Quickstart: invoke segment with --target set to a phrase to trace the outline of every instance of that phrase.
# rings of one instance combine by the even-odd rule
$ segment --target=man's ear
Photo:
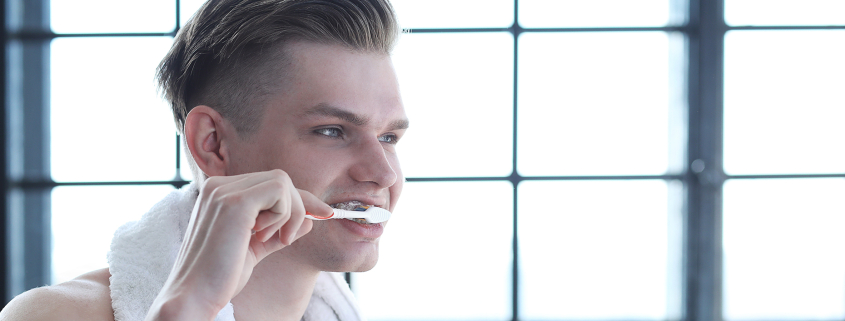
[[[191,154],[200,170],[209,177],[226,175],[230,160],[228,148],[227,134],[230,129],[225,120],[216,110],[204,105],[200,105],[193,108],[188,114],[186,118],[184,131],[186,136],[186,142]]]

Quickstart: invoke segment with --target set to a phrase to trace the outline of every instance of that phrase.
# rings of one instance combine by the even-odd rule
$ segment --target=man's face
[[[343,47],[300,42],[288,46],[291,59],[283,90],[270,99],[264,110],[258,131],[233,146],[230,173],[235,174],[275,169],[281,169],[288,173],[297,188],[309,191],[328,204],[355,201],[371,204],[393,211],[402,189],[403,179],[395,149],[398,140],[404,133],[408,123],[401,100],[397,81],[390,56],[352,51]],[[320,270],[339,271],[366,271],[374,266],[378,258],[378,241],[385,224],[365,225],[348,220],[314,221],[312,231],[282,251]]]

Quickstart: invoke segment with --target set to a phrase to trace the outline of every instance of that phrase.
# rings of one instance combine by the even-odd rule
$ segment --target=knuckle
[[[275,169],[270,172],[274,179],[282,181],[282,182],[289,181],[290,179],[289,175],[284,171],[280,169]]]
[[[287,184],[284,180],[280,179],[274,179],[269,182],[271,183],[273,188],[277,190],[283,190],[287,185]]]

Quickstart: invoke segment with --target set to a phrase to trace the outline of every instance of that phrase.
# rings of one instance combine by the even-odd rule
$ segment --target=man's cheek
[[[390,206],[389,211],[393,212],[397,203],[398,203],[403,187],[404,181],[404,177],[400,175],[397,180],[397,181],[390,189]]]

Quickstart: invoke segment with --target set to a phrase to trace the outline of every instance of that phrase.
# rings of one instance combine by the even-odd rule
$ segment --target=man
[[[159,79],[190,153],[196,181],[160,202],[140,223],[119,229],[112,244],[109,269],[90,272],[67,283],[35,289],[16,297],[0,314],[0,320],[217,320],[299,320],[322,308],[334,313],[334,319],[352,319],[333,302],[315,302],[315,285],[324,293],[323,271],[365,271],[373,268],[378,258],[378,241],[385,224],[363,224],[349,220],[310,221],[305,215],[328,216],[332,210],[328,204],[364,203],[393,210],[404,181],[394,147],[408,126],[389,54],[398,33],[392,9],[386,0],[210,0],[180,32],[172,48],[159,67]],[[152,302],[134,308],[142,313],[139,317],[122,303]],[[169,245],[164,230],[178,231],[177,241]],[[144,258],[148,255],[163,258],[161,262]],[[134,267],[133,256],[142,256]],[[164,254],[155,253],[160,244]],[[310,318],[323,319],[314,313]]]

